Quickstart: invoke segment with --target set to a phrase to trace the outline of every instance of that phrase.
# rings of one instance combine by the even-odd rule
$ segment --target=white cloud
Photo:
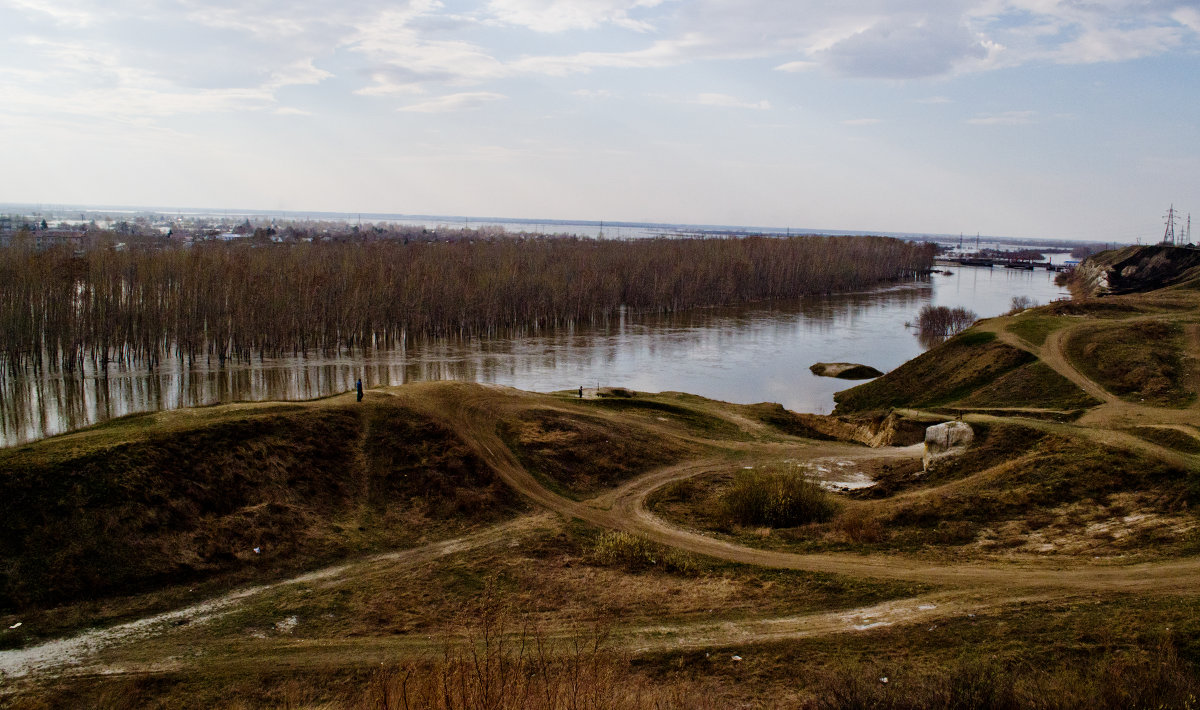
[[[1200,9],[1192,7],[1182,7],[1175,10],[1171,15],[1172,19],[1180,24],[1190,28],[1193,32],[1200,33]]]
[[[943,96],[934,96],[915,100],[916,103],[929,105],[946,104],[954,102],[950,98]]]
[[[1036,112],[1030,111],[1009,111],[996,114],[982,114],[967,120],[967,123],[973,125],[1027,125],[1036,123]]]
[[[477,109],[489,102],[506,99],[506,95],[490,92],[465,92],[438,97],[423,102],[402,107],[398,110],[406,112],[435,113],[452,112]]]
[[[849,119],[841,121],[842,125],[851,126],[865,126],[876,125],[882,122],[882,119],[876,118],[858,118],[854,119]]]
[[[699,105],[719,107],[761,110],[770,110],[771,104],[766,100],[755,102],[745,101],[729,95],[718,93],[701,93],[691,102]]]
[[[945,75],[964,62],[984,60],[989,54],[983,39],[960,21],[921,17],[913,20],[897,17],[881,21],[864,30],[834,44],[822,53],[831,67],[840,74],[860,77],[904,79]]]
[[[593,29],[606,24],[611,24],[641,32],[649,31],[654,28],[650,23],[632,18],[629,13],[634,10],[658,6],[663,0],[489,0],[487,7],[490,13],[503,23],[522,26],[540,32],[560,32],[579,29]]]
[[[587,99],[592,99],[596,100],[616,98],[616,93],[610,90],[604,89],[579,89],[571,92],[572,95]]]
[[[792,73],[797,73],[812,70],[820,65],[816,62],[812,61],[792,61],[776,66],[774,70]]]

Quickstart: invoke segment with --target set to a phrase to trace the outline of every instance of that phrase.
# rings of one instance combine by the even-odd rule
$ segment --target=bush
[[[950,308],[945,306],[938,306],[926,305],[919,313],[917,324],[920,336],[924,338],[942,338],[959,333],[969,327],[978,319],[978,315],[974,312],[961,307]]]
[[[798,472],[785,472],[746,470],[738,473],[731,489],[722,495],[721,500],[725,516],[730,522],[745,526],[792,527],[813,522],[824,522],[833,517],[838,507],[832,496],[824,489]]]
[[[835,520],[834,527],[844,535],[851,543],[877,543],[883,541],[886,536],[882,523],[878,517],[862,507],[855,507],[847,510]]]
[[[1036,307],[1040,304],[1029,296],[1021,295],[1012,297],[1010,303],[1010,308],[1006,315],[1013,315],[1028,309]]]
[[[688,574],[694,572],[697,566],[695,561],[689,554],[669,548],[625,532],[607,532],[598,536],[592,544],[589,555],[590,561],[603,566],[619,566],[632,571],[636,571],[651,568],[658,568],[665,571]]]

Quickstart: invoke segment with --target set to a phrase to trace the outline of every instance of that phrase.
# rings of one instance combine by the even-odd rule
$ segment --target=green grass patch
[[[1069,323],[1065,319],[1057,317],[1030,315],[1026,315],[1013,319],[1006,329],[1029,343],[1036,346],[1044,345],[1050,333],[1063,327]]]

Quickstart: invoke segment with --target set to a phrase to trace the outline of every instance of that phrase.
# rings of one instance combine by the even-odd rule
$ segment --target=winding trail
[[[546,488],[522,465],[496,431],[502,416],[531,406],[577,412],[576,404],[504,388],[458,383],[424,383],[370,393],[394,398],[451,429],[513,489],[545,510],[466,536],[315,571],[282,582],[239,590],[195,606],[19,650],[0,651],[0,676],[12,680],[64,673],[148,673],[179,666],[178,659],[113,667],[97,659],[108,651],[170,634],[176,621],[186,619],[193,625],[218,618],[249,598],[285,586],[348,576],[374,562],[386,561],[416,566],[459,552],[497,543],[544,523],[550,513],[580,519],[597,526],[630,532],[673,548],[741,564],[871,578],[922,582],[936,588],[928,594],[855,609],[764,619],[705,621],[623,627],[614,631],[613,640],[634,651],[674,648],[698,648],[858,631],[896,623],[922,622],[1024,602],[1074,598],[1101,592],[1164,595],[1194,594],[1200,582],[1200,557],[1123,565],[1056,559],[988,563],[944,564],[895,555],[799,554],[749,547],[674,526],[649,512],[645,501],[653,492],[676,481],[728,470],[742,458],[786,456],[803,462],[835,456],[844,460],[910,459],[921,454],[912,448],[871,449],[851,444],[804,441],[720,441],[720,453],[701,453],[691,460],[652,471],[592,499],[577,502]],[[1004,318],[985,325],[1006,343],[1032,353],[1103,404],[1078,423],[1064,423],[1029,417],[967,413],[968,422],[1008,421],[1143,452],[1192,470],[1200,469],[1200,457],[1179,453],[1113,429],[1131,423],[1176,427],[1195,423],[1196,410],[1168,410],[1124,402],[1075,369],[1063,352],[1073,326],[1053,332],[1042,347],[1033,346],[1004,329]],[[298,640],[278,647],[259,647],[262,657],[296,666],[321,663],[352,648],[354,659],[395,658],[397,653],[427,651],[433,642],[419,637]],[[744,433],[757,434],[761,423],[726,411],[724,418]],[[245,663],[235,652],[211,663]],[[680,440],[680,430],[662,426],[662,434]],[[611,415],[589,409],[594,416]]]

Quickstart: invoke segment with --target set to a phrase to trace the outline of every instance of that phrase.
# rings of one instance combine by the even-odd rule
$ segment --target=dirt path
[[[915,457],[915,449],[874,449],[834,442],[731,442],[724,453],[703,456],[645,474],[589,501],[573,501],[547,489],[520,463],[496,433],[503,408],[521,409],[535,396],[544,408],[544,397],[503,388],[441,383],[410,385],[386,393],[449,427],[516,491],[548,511],[499,525],[470,535],[321,570],[278,583],[239,590],[198,605],[24,649],[0,652],[0,676],[12,679],[65,672],[146,672],[161,668],[163,664],[97,665],[108,650],[135,646],[146,638],[168,636],[176,622],[186,619],[191,626],[218,618],[253,596],[283,586],[347,576],[366,565],[385,560],[416,565],[497,542],[532,529],[550,513],[580,519],[601,527],[627,531],[674,548],[741,564],[872,578],[921,582],[937,588],[930,594],[859,609],[775,618],[645,625],[618,629],[613,639],[633,650],[719,646],[794,637],[861,631],[892,623],[920,622],[993,608],[1018,601],[1046,601],[1096,592],[1166,595],[1193,593],[1200,581],[1200,558],[1122,565],[1055,560],[944,565],[895,555],[799,554],[752,548],[673,526],[647,511],[646,500],[655,490],[679,480],[730,469],[744,458],[785,456],[802,462],[833,457],[848,460]],[[324,662],[341,647],[353,645],[353,659],[360,660],[377,653],[394,659],[401,650],[428,650],[432,641],[410,637],[395,639],[342,639],[298,640],[279,647],[257,646],[256,656],[267,660],[287,656],[290,665]],[[1083,425],[968,413],[971,421],[1010,421],[1146,451],[1193,466],[1197,457],[1187,457],[1120,432]],[[1061,356],[1061,336],[1037,352],[1055,369],[1088,382],[1087,392],[1099,390]],[[1106,405],[1137,410],[1154,409],[1123,403],[1104,392]],[[743,430],[757,423],[726,416]],[[214,662],[245,663],[235,653]],[[662,431],[678,438],[679,432],[664,425]]]

